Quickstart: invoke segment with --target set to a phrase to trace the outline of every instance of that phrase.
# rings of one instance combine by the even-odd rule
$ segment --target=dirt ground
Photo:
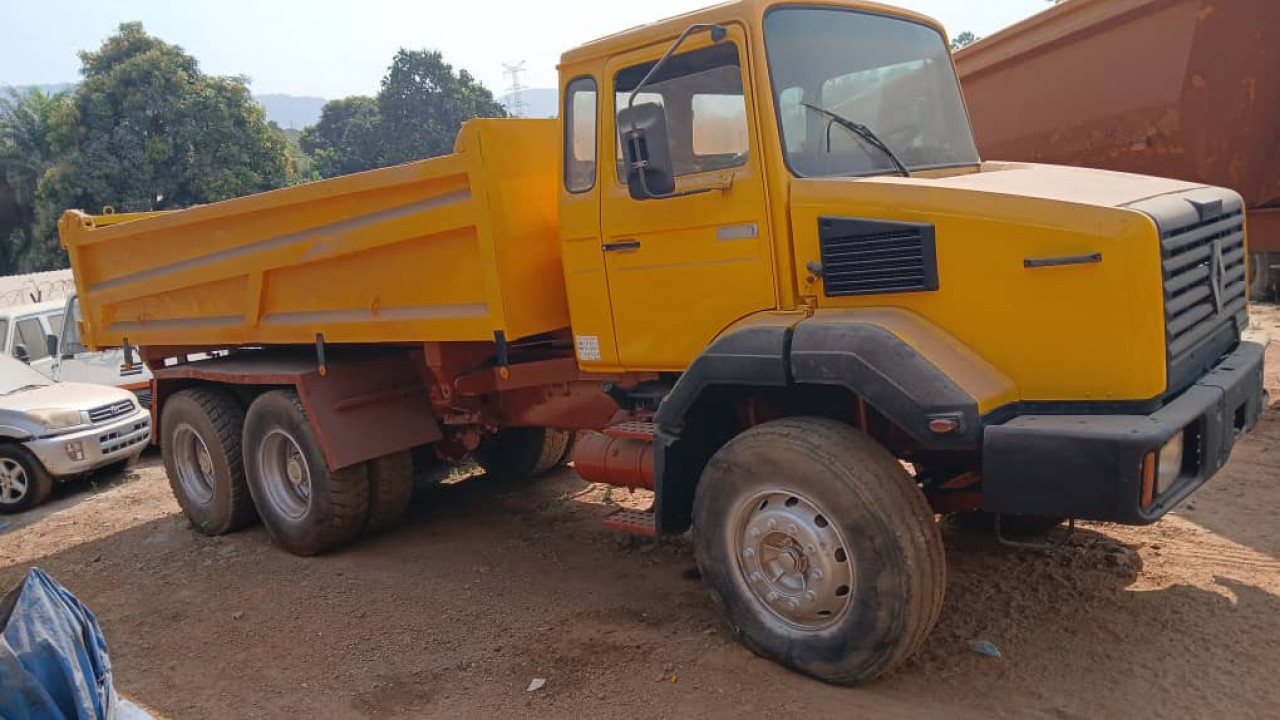
[[[584,483],[569,471],[524,487],[503,487],[481,476],[442,486],[423,498],[406,527],[332,555],[304,560],[271,547],[261,527],[213,539],[191,532],[171,496],[157,457],[149,456],[122,476],[77,482],[59,490],[54,502],[23,516],[0,519],[0,589],[13,585],[32,564],[52,573],[95,611],[107,635],[119,686],[128,697],[165,718],[422,717],[718,717],[801,716],[888,718],[1240,718],[1280,716],[1280,460],[1280,418],[1274,408],[1237,448],[1229,466],[1186,504],[1152,528],[1083,524],[1068,548],[1051,551],[1012,550],[974,533],[945,529],[950,576],[942,619],[921,653],[893,674],[858,690],[825,686],[755,657],[726,634],[699,583],[688,541],[644,542],[606,531],[599,522],[614,501],[640,505],[642,498]],[[1280,311],[1260,307],[1253,323],[1280,338]],[[974,654],[969,644],[988,639],[1003,653],[999,659]],[[1274,355],[1266,376],[1273,396],[1280,390],[1280,355]],[[547,679],[541,691],[525,691],[532,678]]]

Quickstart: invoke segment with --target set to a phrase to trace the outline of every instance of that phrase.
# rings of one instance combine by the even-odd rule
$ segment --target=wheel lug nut
[[[767,596],[767,600],[771,603],[776,602],[779,598],[779,594],[773,591],[770,591]]]
[[[758,583],[763,581],[763,577],[761,573],[757,572],[753,572],[750,576],[751,581]]]
[[[787,528],[787,532],[793,536],[798,534],[798,527],[794,524],[789,524]]]
[[[777,525],[777,520],[772,518],[768,521],[767,525],[769,529],[776,529]]]
[[[816,552],[816,548],[813,544],[809,544],[805,546],[805,552],[810,554],[814,554]]]
[[[823,571],[819,568],[814,568],[811,573],[813,578],[816,580],[822,579],[823,575]]]
[[[807,591],[804,596],[807,603],[811,603],[816,602],[817,596],[815,592],[811,591]]]
[[[753,537],[759,537],[761,533],[760,529],[756,527],[752,527],[749,534]]]
[[[755,556],[755,552],[752,548],[748,548],[743,551],[743,557],[749,559]]]
[[[788,601],[787,605],[790,610],[797,610],[799,606],[797,602],[793,599]]]

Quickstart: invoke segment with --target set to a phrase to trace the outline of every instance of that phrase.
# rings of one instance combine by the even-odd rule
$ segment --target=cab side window
[[[595,79],[588,77],[574,79],[567,87],[565,94],[564,123],[566,136],[564,144],[565,160],[564,175],[565,189],[572,193],[586,192],[594,187],[596,171],[597,125],[597,89]]]
[[[636,97],[635,105],[651,102],[664,106],[672,162],[676,177],[742,166],[747,162],[749,150],[747,114],[738,49],[733,43],[725,42],[713,46],[675,55],[665,64]],[[631,93],[652,67],[652,62],[621,69],[615,76],[615,111],[619,113],[627,108]],[[626,182],[626,171],[619,140],[617,144],[619,182]],[[619,137],[627,129],[619,126]]]

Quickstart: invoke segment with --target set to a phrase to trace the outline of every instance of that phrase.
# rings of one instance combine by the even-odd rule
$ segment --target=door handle
[[[622,251],[635,250],[641,248],[641,242],[637,240],[620,241],[604,243],[601,249],[607,252],[614,251]]]

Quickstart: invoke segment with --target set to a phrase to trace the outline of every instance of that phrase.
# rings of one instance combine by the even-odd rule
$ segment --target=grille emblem
[[[1223,282],[1226,272],[1222,253],[1221,240],[1213,240],[1210,267],[1209,282],[1213,295],[1216,314],[1221,314],[1224,308],[1223,299]]]

